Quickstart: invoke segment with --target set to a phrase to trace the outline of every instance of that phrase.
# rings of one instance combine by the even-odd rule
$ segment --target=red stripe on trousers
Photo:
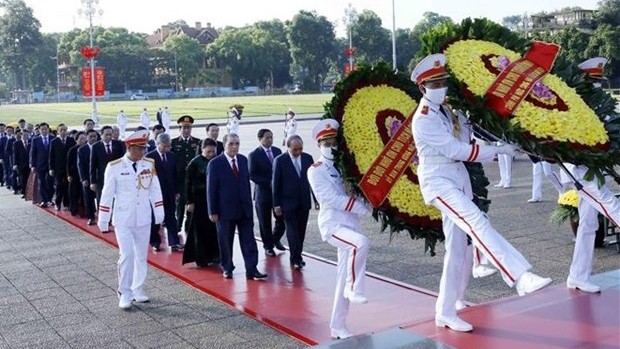
[[[602,203],[597,200],[589,193],[584,189],[582,187],[582,192],[584,193],[595,202],[599,205],[601,209],[604,213],[603,214],[618,227],[620,227],[618,224],[611,216],[607,211]]]
[[[357,249],[358,249],[356,245],[345,240],[336,236],[337,235],[332,235],[334,238],[346,244],[353,246],[353,253],[352,272],[352,276],[351,291],[353,291],[353,285],[355,281],[355,265],[356,253]]]
[[[495,262],[502,272],[507,275],[513,284],[516,280],[507,270],[497,259],[491,252],[488,248],[480,239],[476,234],[471,226],[463,217],[459,215],[457,211],[450,206],[442,199],[438,195],[437,199],[442,203],[450,210],[461,220],[467,225],[473,237],[478,241],[481,246]]]

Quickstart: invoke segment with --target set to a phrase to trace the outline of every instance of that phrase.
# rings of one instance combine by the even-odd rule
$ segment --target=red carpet
[[[199,269],[190,264],[181,266],[182,253],[149,252],[149,264],[210,295],[240,310],[262,322],[295,338],[304,343],[312,345],[330,341],[329,332],[329,322],[335,284],[335,265],[318,257],[305,256],[306,266],[301,272],[290,269],[288,251],[279,253],[277,257],[266,258],[259,242],[259,270],[270,274],[266,281],[246,281],[241,252],[235,238],[236,245],[234,253],[236,269],[232,280],[225,280],[219,267],[212,267]],[[426,290],[420,289],[375,275],[370,275],[366,281],[366,295],[370,300],[369,304],[359,305],[352,304],[348,322],[350,331],[355,334],[366,334],[394,328],[401,324],[419,322],[433,316],[436,295]],[[101,234],[95,226],[87,226],[85,219],[74,218],[67,212],[57,212],[53,209],[46,209],[47,212],[112,245],[117,246],[114,233]]]

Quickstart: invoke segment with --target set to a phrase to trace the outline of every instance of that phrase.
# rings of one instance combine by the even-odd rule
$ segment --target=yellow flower
[[[576,190],[570,190],[560,195],[557,202],[558,204],[563,205],[574,207],[578,207],[579,201],[579,196]]]
[[[520,126],[536,138],[543,139],[550,138],[554,141],[576,143],[592,147],[609,142],[609,138],[603,124],[598,117],[579,96],[575,90],[571,88],[558,77],[552,74],[547,74],[542,80],[543,84],[556,94],[566,104],[566,110],[550,109],[558,99],[554,96],[551,100],[543,101],[532,95],[540,104],[550,107],[546,108],[534,105],[532,101],[524,99],[515,110],[511,123],[516,126]],[[499,56],[506,56],[511,62],[520,58],[520,55],[495,43],[476,40],[461,40],[450,45],[444,52],[447,57],[448,68],[457,80],[466,84],[469,91],[482,98],[496,79],[496,75],[487,68],[482,57],[491,57],[487,60],[493,65],[497,67],[499,63]]]

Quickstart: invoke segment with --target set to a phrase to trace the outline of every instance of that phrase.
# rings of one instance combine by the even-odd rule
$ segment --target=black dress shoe
[[[286,250],[284,246],[283,246],[281,242],[278,241],[274,243],[275,248],[281,251],[285,251]]]
[[[276,254],[273,249],[265,249],[265,254],[266,256],[275,257],[276,255]]]
[[[87,225],[91,226],[96,224],[94,219],[88,219],[87,224]]]
[[[48,206],[48,204],[46,203],[41,203],[40,206],[42,208],[47,208]],[[16,192],[15,194],[17,194]]]
[[[155,245],[157,246],[152,246],[153,251],[157,252],[161,251],[161,249],[159,245]]]
[[[227,271],[223,272],[223,277],[226,279],[231,279],[233,278],[233,274],[232,271]]]
[[[246,273],[246,278],[249,280],[263,280],[267,278],[269,276],[266,274],[264,274],[258,271],[253,272],[255,273]]]
[[[291,263],[291,267],[296,270],[299,270],[303,268],[304,267],[300,264],[302,263]]]

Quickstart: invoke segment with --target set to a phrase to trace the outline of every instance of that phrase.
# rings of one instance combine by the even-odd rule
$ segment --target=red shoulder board
[[[320,162],[317,162],[313,164],[312,163],[312,167],[317,167],[321,165],[323,163],[319,161]]]
[[[428,115],[429,108],[428,105],[425,105],[422,107],[421,114],[426,115]]]

